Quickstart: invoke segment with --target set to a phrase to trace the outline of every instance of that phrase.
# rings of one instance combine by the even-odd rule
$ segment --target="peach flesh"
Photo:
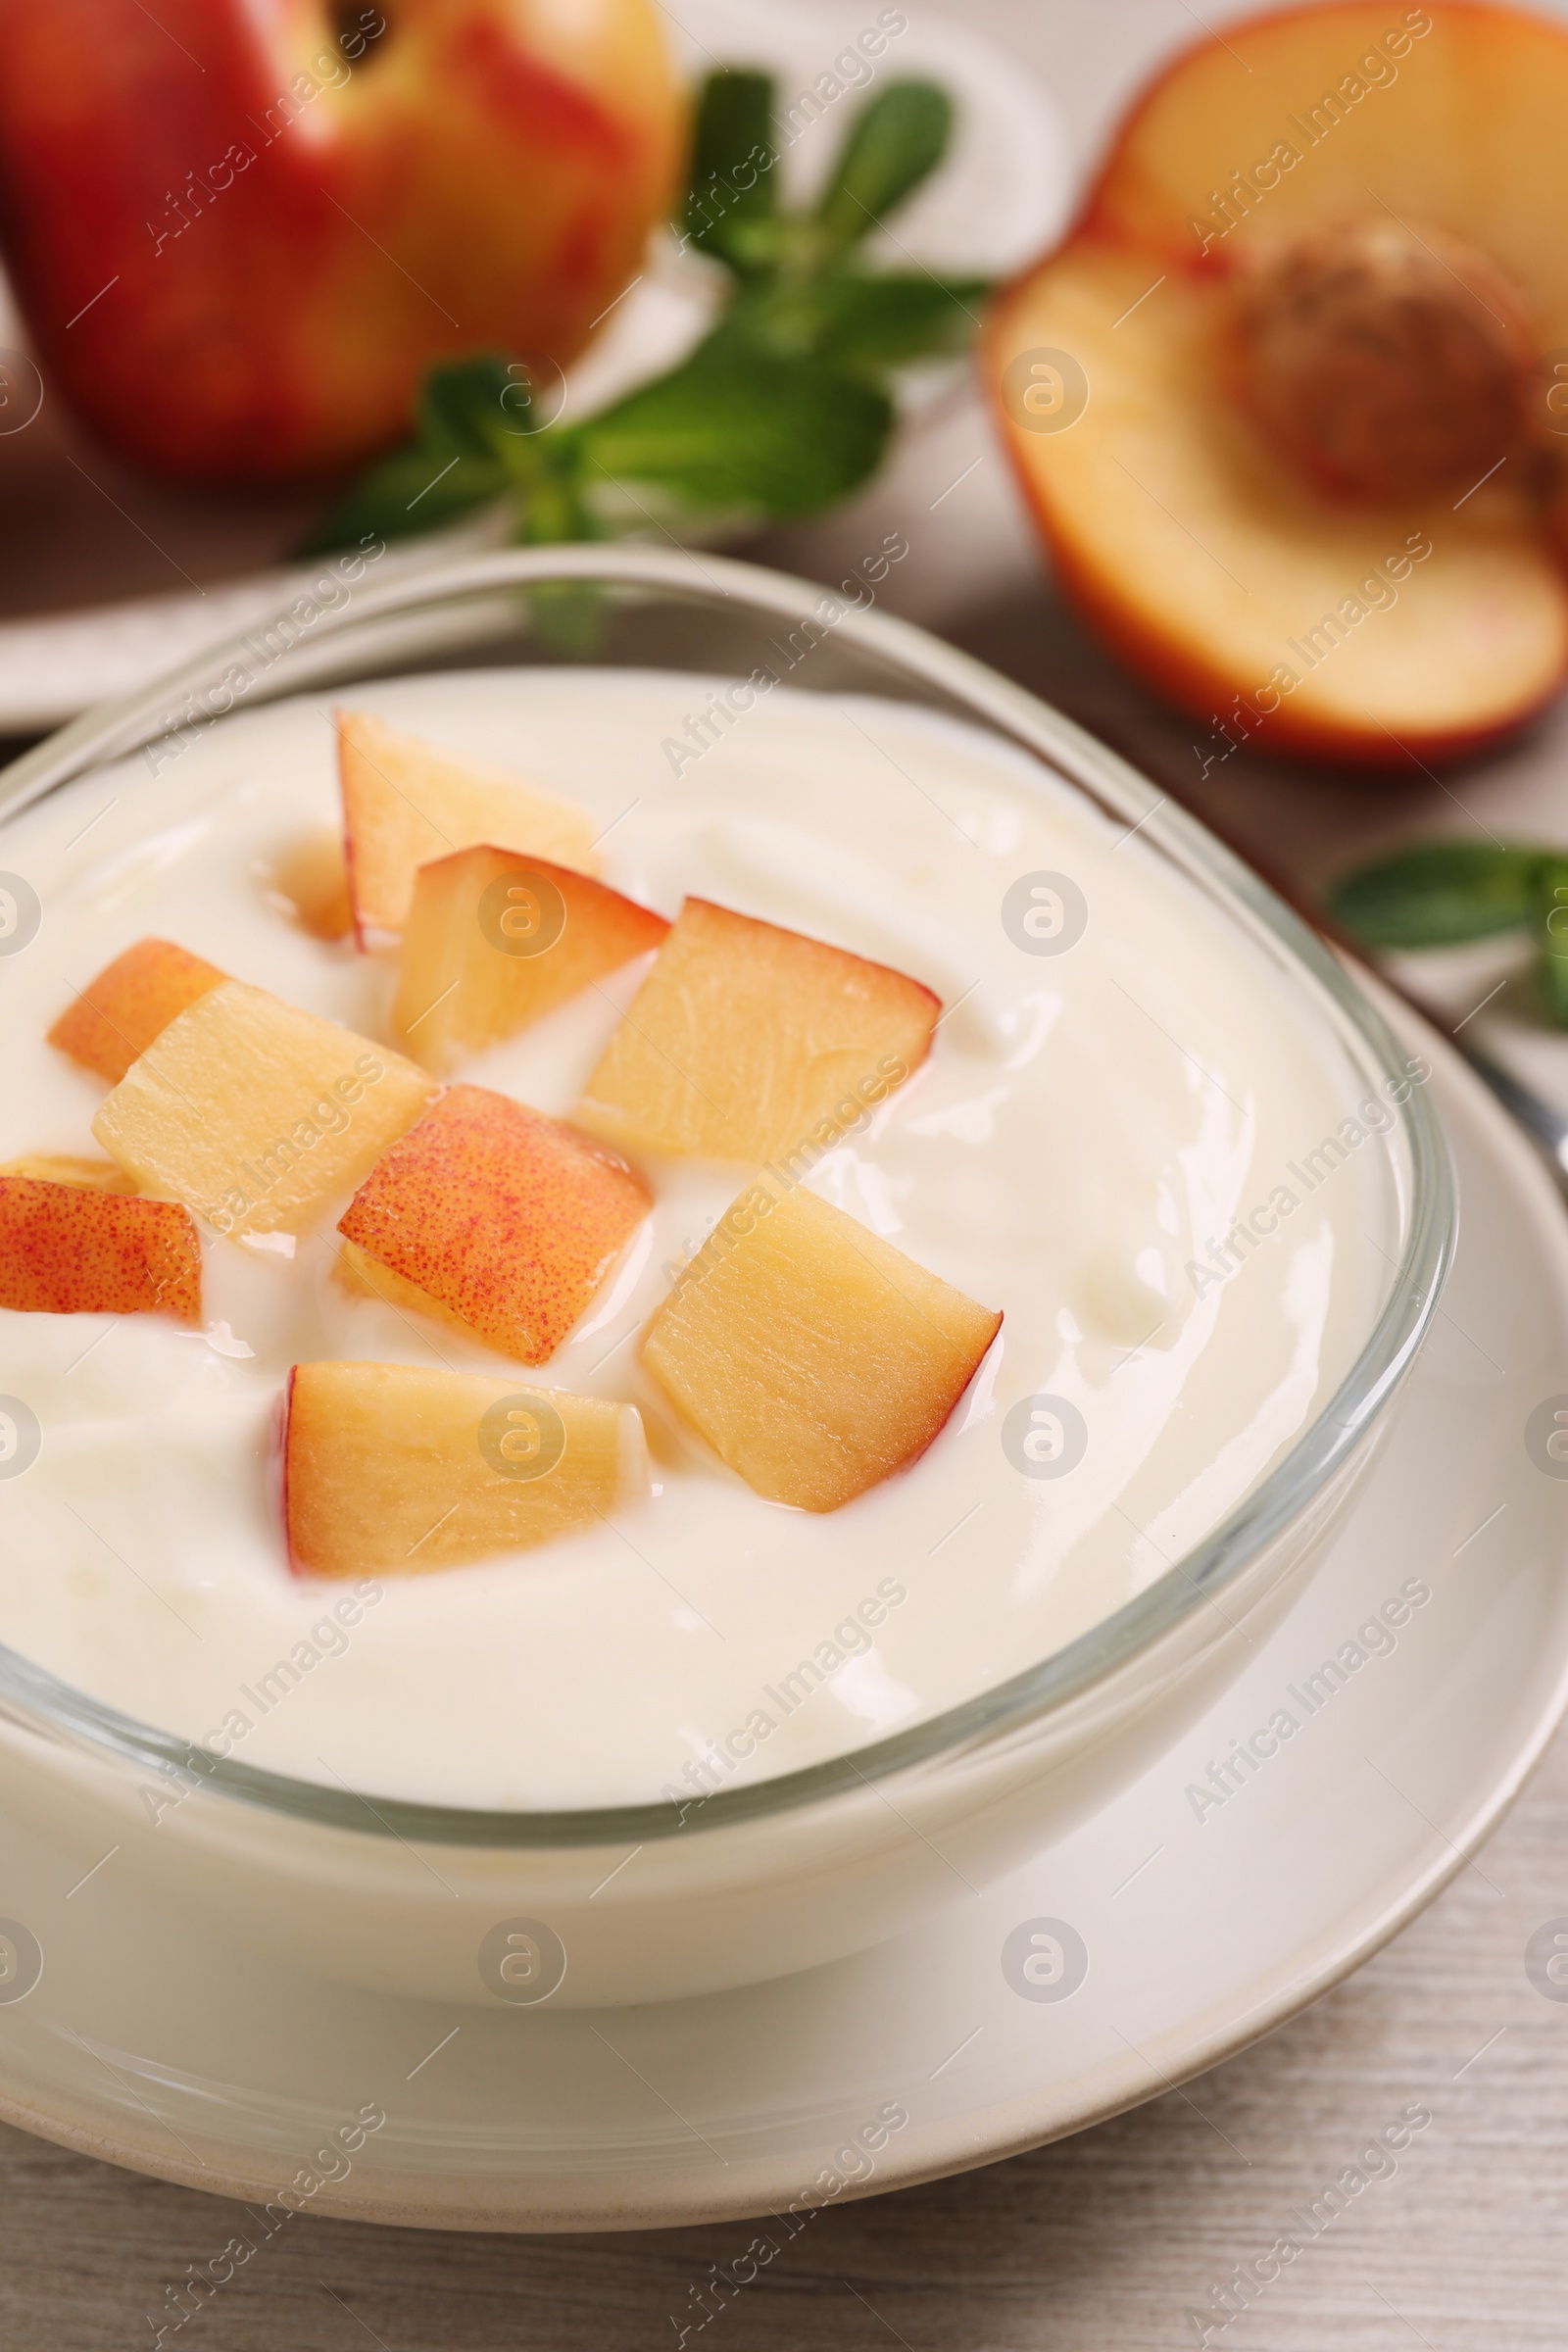
[[[201,1250],[196,1228],[184,1207],[172,1202],[129,1197],[85,1185],[0,1178],[0,1306],[21,1312],[126,1314],[161,1311],[192,1326],[201,1322]]]
[[[377,1162],[338,1225],[346,1240],[494,1348],[530,1365],[547,1361],[582,1314],[612,1261],[650,1209],[648,1189],[618,1155],[568,1126],[490,1090],[457,1084]],[[408,1298],[401,1287],[393,1294],[370,1273],[361,1278],[383,1294]]]
[[[294,1366],[284,1399],[283,1506],[291,1566],[296,1574],[334,1577],[376,1573],[413,1574],[454,1567],[541,1544],[594,1522],[647,1489],[646,1452],[640,1419],[634,1407],[609,1399],[523,1388],[512,1381],[401,1364],[319,1362]]]

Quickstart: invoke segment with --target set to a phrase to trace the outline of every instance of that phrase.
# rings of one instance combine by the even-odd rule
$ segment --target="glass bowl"
[[[311,689],[451,667],[590,664],[746,676],[762,664],[806,692],[873,694],[947,713],[1002,738],[1131,829],[1284,974],[1304,1017],[1330,1031],[1366,1085],[1387,1088],[1399,1107],[1378,1138],[1395,1235],[1386,1292],[1348,1375],[1288,1451],[1205,1539],[1128,1603],[1066,1645],[961,1703],[843,1755],[694,1800],[533,1813],[442,1806],[280,1776],[127,1717],[0,1647],[0,1738],[10,1808],[89,1861],[115,1840],[148,1893],[244,1937],[355,1982],[448,1999],[590,2004],[672,1997],[786,1973],[880,1941],[1015,1865],[1163,1752],[1236,1673],[1251,1642],[1299,1590],[1374,1453],[1432,1320],[1453,1245],[1455,1206],[1446,1145],[1424,1090],[1409,1088],[1404,1050],[1339,962],[1257,878],[1116,756],[1035,698],[915,627],[877,612],[874,564],[831,591],[731,561],[648,549],[566,548],[490,554],[377,586],[373,552],[338,561],[283,614],[67,727],[0,774],[0,864],[21,812],[74,777],[140,752],[150,771],[231,711]]]

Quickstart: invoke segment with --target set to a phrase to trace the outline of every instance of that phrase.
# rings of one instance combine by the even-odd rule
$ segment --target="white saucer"
[[[1528,1150],[1453,1057],[1423,1039],[1459,1166],[1464,1217],[1457,1265],[1398,1428],[1326,1565],[1213,1715],[1121,1798],[1007,1882],[883,1949],[786,1981],[701,2001],[605,2012],[455,2008],[356,1992],[195,1935],[125,1893],[109,1859],[91,1878],[0,1821],[0,1917],[24,1923],[43,1950],[43,1975],[24,2000],[0,2001],[0,2117],[74,2147],[189,2185],[293,2206],[392,2223],[547,2231],[685,2223],[818,2204],[963,2169],[1075,2131],[1205,2068],[1280,2024],[1377,1950],[1460,1869],[1516,1792],[1568,1703],[1568,1480],[1544,1474],[1525,1449],[1529,1415],[1568,1387],[1568,1223]],[[1429,1588],[1386,1654],[1370,1655],[1309,1717],[1302,1687],[1408,1578]],[[1051,1982],[1022,1994],[1003,1961],[1046,1922],[1066,1923],[1088,1950],[1088,1975],[1062,1999]],[[1283,1705],[1301,1728],[1223,1803],[1199,1807],[1187,1790]],[[353,2155],[316,2169],[313,2153],[367,2107],[387,2119]]]

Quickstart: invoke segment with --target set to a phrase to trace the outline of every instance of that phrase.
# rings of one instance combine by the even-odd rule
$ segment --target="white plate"
[[[954,143],[943,169],[873,246],[884,266],[1004,276],[1054,239],[1064,221],[1071,182],[1067,143],[1058,111],[1028,74],[979,33],[918,19],[902,10],[907,29],[891,37],[868,84],[832,99],[783,155],[785,182],[797,196],[824,172],[858,104],[893,78],[931,76],[952,91],[958,108]],[[128,519],[178,571],[180,554],[203,574],[203,587],[0,622],[0,734],[40,731],[100,701],[130,692],[208,644],[271,616],[305,591],[321,570],[282,565],[220,581],[212,575],[213,514],[194,540],[189,496],[170,494],[165,514],[155,484],[129,491],[135,518],[109,498],[89,506],[94,527],[122,544]],[[782,106],[814,86],[862,30],[876,24],[881,0],[830,0],[823,6],[779,5],[776,0],[680,0],[678,11],[661,10],[679,66],[696,79],[718,64],[752,65],[774,73]],[[672,238],[655,241],[643,275],[568,377],[566,415],[585,414],[676,363],[708,322],[717,273],[700,260],[680,259]],[[457,549],[491,543],[496,532],[482,520],[398,546],[377,576],[446,559]],[[963,371],[925,368],[910,382],[907,405],[915,417],[929,414]],[[257,501],[235,501],[236,543],[255,546]],[[23,341],[0,279],[0,349]],[[278,552],[300,536],[299,499],[291,497],[278,529]],[[74,565],[84,579],[93,576],[92,547],[83,545]],[[108,462],[84,443],[80,453],[96,478]],[[80,467],[58,477],[81,501]]]
[[[1369,1956],[1460,1869],[1516,1792],[1568,1701],[1568,1481],[1542,1474],[1525,1449],[1529,1415],[1568,1386],[1568,1224],[1528,1150],[1454,1057],[1424,1037],[1459,1168],[1464,1216],[1456,1268],[1393,1441],[1323,1570],[1208,1721],[1112,1805],[1007,1882],[883,1949],[789,1980],[701,2001],[603,2012],[462,2008],[374,1996],[267,1965],[144,1907],[116,1881],[116,1863],[54,1854],[0,1821],[0,1912],[37,1938],[43,1973],[25,1999],[0,2003],[0,2116],[65,2143],[157,2175],[266,2204],[287,2188],[296,2207],[401,2224],[551,2230],[686,2223],[867,2193],[972,2166],[1077,2130],[1209,2066],[1278,2025]],[[1088,1976],[1062,2000],[1021,1995],[1003,1956],[1042,1921],[1065,1922],[1087,1947]],[[1386,1654],[1372,1654],[1308,1717],[1301,1687],[1411,1577],[1430,1589]],[[1222,1804],[1197,1808],[1188,1788],[1284,1705],[1301,1728]],[[368,2104],[387,2118],[358,2151],[318,2169],[314,2153]]]

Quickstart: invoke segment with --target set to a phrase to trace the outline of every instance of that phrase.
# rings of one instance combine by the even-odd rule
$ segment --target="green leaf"
[[[756,348],[793,356],[808,354],[844,368],[879,373],[924,359],[959,354],[969,346],[978,322],[977,313],[989,290],[987,280],[969,278],[946,280],[924,274],[836,273],[800,284],[784,283],[741,297],[724,321],[723,332]]]
[[[507,487],[508,475],[497,461],[460,456],[454,461],[423,446],[401,449],[361,475],[299,549],[300,556],[313,557],[359,545],[367,534],[375,533],[389,541],[425,533],[497,497]]]
[[[574,429],[589,466],[613,478],[658,484],[697,509],[741,511],[778,518],[810,514],[849,494],[872,473],[884,452],[893,421],[893,406],[882,390],[810,359],[794,361],[770,357],[718,335],[701,345],[685,365]]]
[[[834,170],[816,207],[816,219],[833,248],[843,250],[858,241],[899,206],[939,166],[950,139],[954,118],[953,102],[939,85],[916,80],[896,81],[863,107],[849,129]]]
[[[496,457],[504,440],[527,433],[526,416],[514,416],[513,408],[520,399],[525,413],[529,387],[500,353],[488,352],[431,367],[423,382],[416,412],[417,436],[433,451]]]
[[[1324,895],[1327,910],[1344,929],[1373,948],[1411,949],[1447,945],[1526,927],[1532,922],[1539,876],[1553,853],[1542,849],[1455,840],[1442,840],[1418,845],[1342,876]]]
[[[1535,972],[1537,999],[1543,1017],[1554,1027],[1568,1029],[1568,959],[1550,950],[1543,949],[1538,957]]]
[[[764,266],[773,249],[765,235],[760,244],[756,233],[771,220],[776,208],[772,77],[763,74],[723,68],[707,78],[698,103],[688,182],[679,220],[688,241],[743,271]]]
[[[362,474],[299,551],[304,555],[325,554],[358,542],[370,531],[392,541],[428,532],[501,494],[512,479],[528,476],[538,462],[528,444],[539,437],[509,423],[520,399],[526,415],[527,383],[502,355],[491,352],[434,366],[427,372],[418,397],[412,439]]]
[[[947,279],[891,273],[875,277],[846,277],[822,282],[819,291],[824,323],[816,348],[824,357],[857,367],[895,368],[922,359],[952,356],[967,351],[978,326],[978,315],[990,292],[989,281],[979,278]]]
[[[1553,857],[1544,860],[1538,873],[1532,910],[1534,924],[1540,945],[1536,967],[1537,992],[1544,1017],[1557,1027],[1568,1028],[1568,859]]]
[[[575,435],[541,435],[538,472],[526,490],[515,539],[526,545],[560,544],[591,539],[600,535],[582,495],[582,449]]]

